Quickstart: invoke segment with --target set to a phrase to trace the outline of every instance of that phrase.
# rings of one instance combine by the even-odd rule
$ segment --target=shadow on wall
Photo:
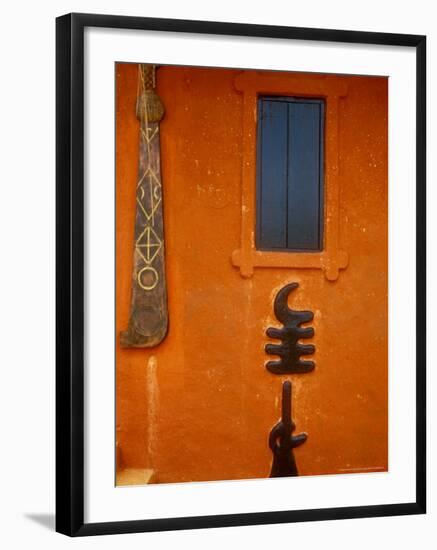
[[[30,513],[24,515],[25,518],[31,520],[47,529],[51,531],[55,531],[55,514],[42,514]]]

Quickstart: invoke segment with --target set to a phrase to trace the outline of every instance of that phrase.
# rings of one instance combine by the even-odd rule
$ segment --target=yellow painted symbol
[[[159,252],[162,246],[162,242],[156,233],[151,226],[146,226],[143,231],[138,238],[136,242],[136,248],[146,264],[152,263],[156,256]]]
[[[137,280],[140,287],[146,291],[149,291],[155,288],[159,280],[159,276],[157,272],[154,268],[150,266],[146,266],[139,271],[137,276]]]

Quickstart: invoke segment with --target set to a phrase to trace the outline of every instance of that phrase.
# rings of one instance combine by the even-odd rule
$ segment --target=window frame
[[[231,253],[231,263],[238,268],[242,277],[249,278],[254,276],[255,268],[320,269],[328,281],[338,280],[340,270],[347,267],[350,255],[340,246],[340,190],[339,123],[341,103],[348,95],[347,77],[337,75],[272,71],[243,70],[234,77],[234,88],[242,94],[242,123],[243,127],[241,181],[241,223],[240,246]],[[295,252],[287,250],[257,250],[255,241],[256,221],[256,167],[258,100],[260,96],[280,96],[321,99],[325,100],[325,148],[324,155],[325,175],[324,198],[324,229],[323,250],[319,251]]]

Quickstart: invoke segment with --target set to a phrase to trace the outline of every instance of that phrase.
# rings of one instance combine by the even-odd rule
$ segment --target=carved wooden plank
[[[158,345],[165,338],[168,328],[167,289],[166,291],[162,190],[160,163],[159,123],[164,115],[164,108],[155,90],[155,65],[139,65],[139,92],[137,102],[137,116],[140,122],[139,160],[138,180],[136,190],[136,210],[132,283],[131,306],[128,328],[120,333],[120,342],[123,347],[150,347]]]

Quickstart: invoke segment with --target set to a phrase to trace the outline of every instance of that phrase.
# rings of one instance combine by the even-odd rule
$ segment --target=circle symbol
[[[137,280],[140,287],[145,290],[149,291],[155,288],[158,282],[159,278],[158,272],[154,268],[150,266],[146,266],[139,271],[137,276]]]

